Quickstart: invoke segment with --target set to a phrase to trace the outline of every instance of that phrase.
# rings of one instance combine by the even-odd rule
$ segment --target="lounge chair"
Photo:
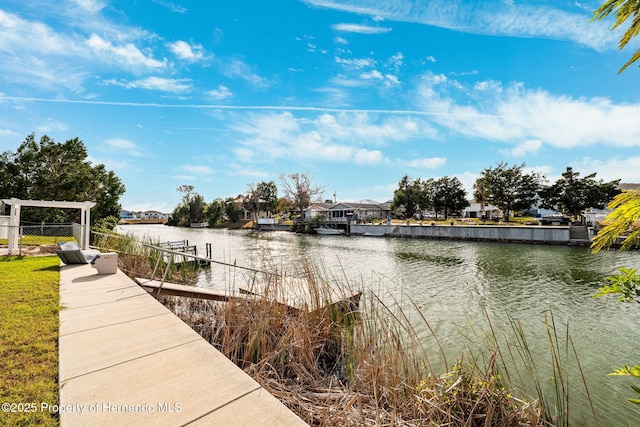
[[[61,250],[55,251],[64,264],[89,264],[100,252],[96,250],[82,250],[74,240],[69,242],[63,242],[57,243]]]

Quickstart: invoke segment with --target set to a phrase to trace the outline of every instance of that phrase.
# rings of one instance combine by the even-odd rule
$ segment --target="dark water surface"
[[[571,386],[574,425],[594,425],[571,345],[564,347],[567,328],[588,385],[599,426],[640,425],[640,408],[625,401],[634,394],[628,385],[640,383],[625,377],[606,376],[617,366],[640,364],[640,303],[617,303],[616,297],[592,298],[597,289],[606,283],[605,277],[616,273],[621,266],[640,269],[640,253],[614,251],[592,255],[588,248],[574,247],[346,236],[304,236],[286,232],[255,232],[202,229],[190,229],[151,225],[121,226],[121,231],[159,241],[188,239],[190,244],[197,245],[199,254],[204,254],[205,243],[213,243],[213,259],[261,269],[265,264],[282,270],[302,259],[310,259],[327,272],[356,287],[375,291],[384,301],[402,306],[418,333],[424,337],[427,348],[435,347],[429,329],[417,312],[416,306],[425,317],[449,356],[449,364],[469,348],[482,347],[482,328],[487,329],[487,313],[498,336],[514,344],[510,318],[519,321],[526,333],[530,348],[547,358],[550,353],[545,320],[553,318],[561,342],[560,357],[571,359],[567,373]],[[207,278],[209,287],[229,286],[229,282],[242,281],[228,270],[214,268]],[[544,387],[552,387],[551,371],[539,375]],[[440,357],[434,349],[434,359]]]

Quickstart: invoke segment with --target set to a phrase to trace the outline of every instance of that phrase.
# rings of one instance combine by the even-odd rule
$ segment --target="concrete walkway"
[[[109,275],[98,275],[90,265],[61,266],[61,299],[59,351],[60,415],[62,426],[213,426],[305,426],[304,422],[155,299],[121,272]]]

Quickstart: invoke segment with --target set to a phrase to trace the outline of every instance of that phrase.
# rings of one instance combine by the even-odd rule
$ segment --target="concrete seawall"
[[[565,245],[570,244],[570,228],[563,226],[514,226],[470,225],[396,225],[373,225],[351,224],[350,233],[355,235],[364,234],[378,235],[383,234],[390,237],[403,237],[460,240],[508,242],[552,244]]]
[[[522,243],[589,246],[591,241],[586,227],[573,227],[574,231],[583,228],[585,233],[582,237],[572,236],[572,227],[566,226],[516,226],[494,225],[457,225],[405,224],[394,223],[390,225],[352,224],[348,225],[348,233],[354,235],[370,235],[392,237],[419,238],[451,240],[484,241]],[[260,225],[260,231],[291,231],[290,225],[280,224]]]

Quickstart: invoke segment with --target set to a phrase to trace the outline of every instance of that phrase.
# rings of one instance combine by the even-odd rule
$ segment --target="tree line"
[[[237,222],[243,212],[249,212],[253,220],[257,221],[259,214],[263,211],[268,217],[277,213],[292,214],[302,216],[305,209],[314,201],[319,201],[324,189],[313,184],[310,175],[303,173],[294,173],[289,175],[281,174],[279,179],[284,196],[278,197],[278,188],[274,181],[265,181],[249,184],[247,191],[239,200],[229,197],[225,199],[217,198],[210,203],[206,203],[202,195],[194,191],[194,187],[190,185],[182,185],[176,190],[182,194],[181,200],[172,213],[167,225],[188,226],[193,223],[202,223],[207,222],[211,227],[224,221]]]
[[[595,179],[596,172],[580,178],[580,174],[568,166],[559,179],[551,185],[545,185],[545,176],[535,172],[525,172],[525,164],[508,166],[504,161],[484,170],[474,184],[473,200],[480,203],[493,205],[502,211],[504,220],[508,222],[513,213],[538,205],[543,208],[557,210],[574,219],[586,208],[603,208],[621,191],[617,188],[620,180],[608,182]],[[418,211],[431,210],[437,214],[442,213],[445,219],[452,213],[460,211],[469,205],[467,194],[458,178],[444,177],[437,179],[411,179],[406,175],[399,181],[398,189],[394,191],[392,207],[397,213],[407,217],[413,217]]]

